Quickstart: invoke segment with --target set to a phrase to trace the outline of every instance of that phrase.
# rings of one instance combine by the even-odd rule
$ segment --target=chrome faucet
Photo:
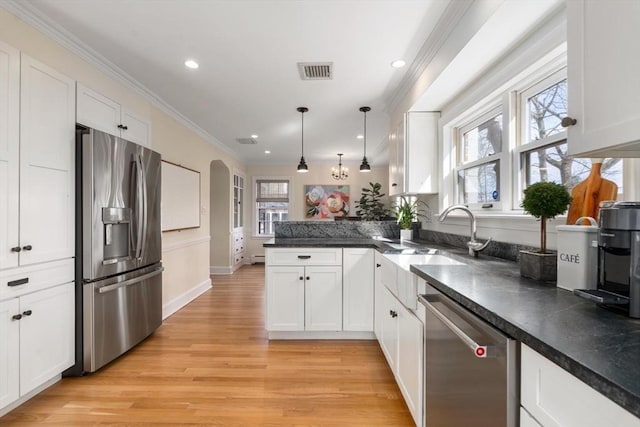
[[[468,249],[471,256],[476,257],[478,256],[478,252],[486,248],[492,239],[490,238],[485,242],[483,243],[476,240],[476,220],[475,216],[471,210],[467,207],[463,205],[452,205],[444,210],[441,214],[439,218],[439,222],[443,222],[451,211],[456,210],[461,210],[468,214],[470,221],[470,241],[467,242]]]

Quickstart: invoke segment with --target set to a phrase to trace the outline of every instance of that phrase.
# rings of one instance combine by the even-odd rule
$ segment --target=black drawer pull
[[[24,316],[28,316],[32,315],[32,310],[27,310],[22,313]]]
[[[376,266],[377,268],[381,267],[381,264],[377,263],[376,262]]]
[[[11,250],[11,252],[21,252],[22,248],[19,246],[15,246],[17,247],[13,247],[9,250]]]
[[[21,285],[26,284],[29,282],[29,278],[22,278],[24,279],[13,280],[15,281],[10,281],[6,284],[10,287],[18,286]]]
[[[298,255],[298,259],[310,259],[311,257],[311,255]]]
[[[12,320],[20,320],[22,318],[22,314],[17,314],[12,316]]]
[[[391,309],[389,313],[392,318],[396,318],[398,315],[396,314],[398,313],[392,310]]]
[[[24,245],[22,249],[26,251],[28,251],[32,250],[32,245],[26,245],[25,247]]]
[[[304,280],[304,278],[305,277],[301,276],[300,275],[299,280],[303,281],[301,280]]]

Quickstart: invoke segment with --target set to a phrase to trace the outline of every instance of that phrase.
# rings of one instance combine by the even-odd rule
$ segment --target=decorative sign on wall
[[[347,216],[349,212],[349,200],[350,198],[349,185],[304,185],[305,211],[305,218],[310,219],[326,219]]]

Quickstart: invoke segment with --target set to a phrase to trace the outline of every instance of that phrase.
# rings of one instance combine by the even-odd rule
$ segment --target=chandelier
[[[343,155],[342,153],[338,153],[339,159],[339,163],[337,169],[336,167],[332,167],[332,171],[331,175],[334,179],[339,180],[344,180],[348,178],[348,168],[342,166],[342,164],[341,159]]]

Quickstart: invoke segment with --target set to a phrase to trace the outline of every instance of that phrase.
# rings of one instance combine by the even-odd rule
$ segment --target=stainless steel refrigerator
[[[162,324],[162,282],[160,210],[161,178],[160,154],[136,144],[100,131],[78,127],[77,133],[77,200],[76,301],[78,317],[76,324],[76,365],[66,373],[72,376],[95,371],[118,357],[143,340]]]

